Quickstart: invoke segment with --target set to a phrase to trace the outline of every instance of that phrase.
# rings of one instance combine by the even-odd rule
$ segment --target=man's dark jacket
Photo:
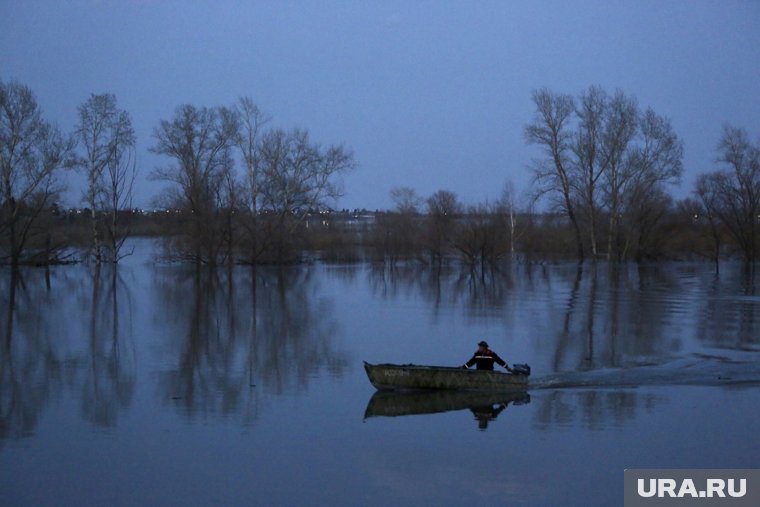
[[[476,364],[476,369],[481,370],[494,370],[494,362],[505,368],[507,363],[494,352],[487,348],[484,352],[476,351],[472,358],[464,365],[468,368]]]

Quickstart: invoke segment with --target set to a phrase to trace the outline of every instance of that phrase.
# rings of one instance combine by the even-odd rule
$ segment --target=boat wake
[[[661,385],[693,385],[710,386],[750,384],[760,385],[760,362],[754,354],[745,358],[732,358],[708,355],[696,355],[657,365],[641,365],[636,367],[558,373],[530,380],[529,389],[549,389],[583,387],[631,387]]]

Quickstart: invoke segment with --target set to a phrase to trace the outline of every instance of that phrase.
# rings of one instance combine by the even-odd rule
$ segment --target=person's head
[[[482,341],[478,343],[479,350],[483,351],[488,350],[488,346],[487,342],[483,341]]]

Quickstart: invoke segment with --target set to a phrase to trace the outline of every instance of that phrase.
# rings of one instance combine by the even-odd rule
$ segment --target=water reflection
[[[2,316],[3,344],[0,354],[0,437],[19,438],[33,434],[45,406],[64,392],[70,392],[80,400],[80,410],[85,419],[98,426],[110,427],[116,424],[119,412],[129,407],[135,389],[136,377],[134,346],[131,333],[132,310],[130,291],[119,274],[117,267],[89,272],[84,266],[51,272],[31,269],[5,273],[0,279],[0,304],[4,309]],[[88,322],[85,330],[80,324]]]
[[[482,274],[452,266],[441,271],[409,265],[384,266],[358,265],[347,267],[303,266],[282,269],[237,267],[218,271],[197,270],[179,266],[61,266],[48,271],[29,269],[0,271],[0,438],[19,438],[33,434],[47,405],[58,399],[74,400],[79,417],[96,427],[113,428],[134,403],[139,382],[161,403],[191,417],[214,414],[250,422],[256,419],[263,404],[282,394],[304,393],[316,377],[343,378],[353,360],[336,339],[344,325],[368,330],[375,343],[351,342],[351,353],[362,354],[371,347],[393,347],[405,340],[424,339],[446,346],[425,336],[432,324],[438,333],[461,337],[474,325],[502,328],[522,360],[533,363],[536,376],[612,370],[630,372],[643,365],[671,365],[699,354],[734,357],[729,351],[760,349],[760,296],[757,292],[759,274],[727,262],[717,275],[708,264],[598,265],[508,265]],[[752,381],[755,371],[719,358],[697,371],[700,381],[706,374]],[[343,298],[367,298],[361,313],[349,305],[340,308],[324,288],[326,274],[335,279]],[[592,401],[575,400],[570,411],[558,397],[544,421],[562,421]],[[631,403],[622,393],[597,395],[593,403],[624,408]],[[659,384],[684,378],[663,368],[655,372]],[[401,325],[412,329],[402,337],[398,336]],[[399,314],[411,301],[415,308],[407,313]],[[378,310],[378,299],[392,302]],[[682,370],[696,371],[690,362]],[[437,357],[453,357],[448,350]],[[464,322],[453,316],[466,315]]]
[[[15,437],[28,436],[37,424],[41,405],[45,403],[51,389],[50,370],[46,368],[39,368],[36,360],[39,353],[48,347],[40,343],[35,335],[28,343],[21,337],[26,332],[25,325],[31,309],[30,300],[38,299],[33,296],[30,299],[22,274],[14,271],[0,280],[3,284],[1,291],[3,314],[3,342],[0,354],[0,437]]]
[[[267,269],[234,268],[226,271],[198,270],[173,267],[160,270],[153,281],[161,304],[155,308],[153,320],[164,328],[165,338],[170,348],[169,365],[160,375],[159,386],[162,398],[191,416],[203,414],[242,415],[243,422],[248,423],[255,419],[260,408],[260,393],[280,394],[306,390],[310,380],[324,369],[333,377],[341,377],[348,364],[347,358],[333,347],[332,341],[338,327],[332,300],[320,296],[315,272],[307,268]]]
[[[350,361],[332,344],[339,327],[333,300],[320,294],[319,275],[310,268],[200,271],[174,266],[141,267],[103,266],[99,268],[83,266],[62,266],[47,272],[30,268],[0,275],[0,329],[3,335],[0,350],[0,439],[32,436],[48,403],[65,397],[75,403],[82,419],[96,427],[115,428],[121,414],[132,407],[138,383],[138,362],[143,362],[143,371],[159,371],[139,379],[147,381],[164,405],[178,407],[185,415],[234,415],[246,423],[258,418],[262,395],[304,392],[312,379],[324,373],[337,379],[343,375]],[[150,274],[147,286],[140,283]]]
[[[478,424],[478,429],[485,430],[510,404],[517,405],[523,405],[530,402],[530,396],[527,392],[505,393],[473,392],[449,390],[434,390],[430,391],[376,391],[369,401],[365,411],[365,419],[378,416],[391,417],[428,414],[465,410],[470,410]]]
[[[502,319],[507,336],[518,336],[533,343],[544,362],[541,366],[548,371],[587,371],[666,362],[705,346],[755,350],[760,342],[760,297],[755,294],[757,274],[741,269],[740,264],[726,264],[718,276],[702,264],[659,264],[649,265],[596,263],[571,265],[508,265],[475,274],[466,268],[451,267],[439,271],[415,265],[399,266],[374,266],[369,270],[368,281],[373,292],[382,299],[414,298],[425,301],[435,322],[449,311],[464,312],[469,319]],[[693,326],[695,319],[701,325]]]
[[[667,397],[651,392],[641,393],[634,390],[555,390],[533,398],[536,406],[534,426],[541,431],[551,431],[558,426],[573,426],[578,425],[591,430],[598,430],[613,426],[621,426],[639,416],[649,414],[668,401]]]
[[[436,313],[452,306],[461,305],[471,312],[478,313],[492,308],[506,305],[513,296],[515,269],[523,269],[521,265],[513,265],[501,267],[494,266],[479,272],[466,266],[452,265],[438,269],[416,264],[397,264],[391,265],[377,264],[370,267],[368,279],[370,286],[375,294],[388,300],[412,293],[419,296],[431,305]]]
[[[134,312],[131,290],[121,277],[119,266],[110,265],[94,268],[91,280],[91,298],[83,306],[83,313],[89,312],[88,338],[89,346],[89,353],[83,366],[82,397],[82,412],[85,419],[99,426],[108,427],[116,424],[119,412],[130,406],[134,394],[136,382],[136,355],[132,324]]]
[[[704,282],[707,287],[706,295],[700,301],[699,323],[697,330],[699,340],[720,348],[747,350],[757,350],[760,343],[760,297],[757,293],[758,271],[734,266],[727,266]]]

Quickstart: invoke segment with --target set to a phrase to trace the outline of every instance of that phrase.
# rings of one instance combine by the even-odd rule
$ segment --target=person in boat
[[[494,370],[494,363],[495,363],[503,367],[509,372],[513,371],[506,362],[490,349],[488,345],[485,341],[481,341],[478,345],[478,349],[474,354],[471,359],[464,364],[462,368],[469,368],[475,364],[477,370]]]

